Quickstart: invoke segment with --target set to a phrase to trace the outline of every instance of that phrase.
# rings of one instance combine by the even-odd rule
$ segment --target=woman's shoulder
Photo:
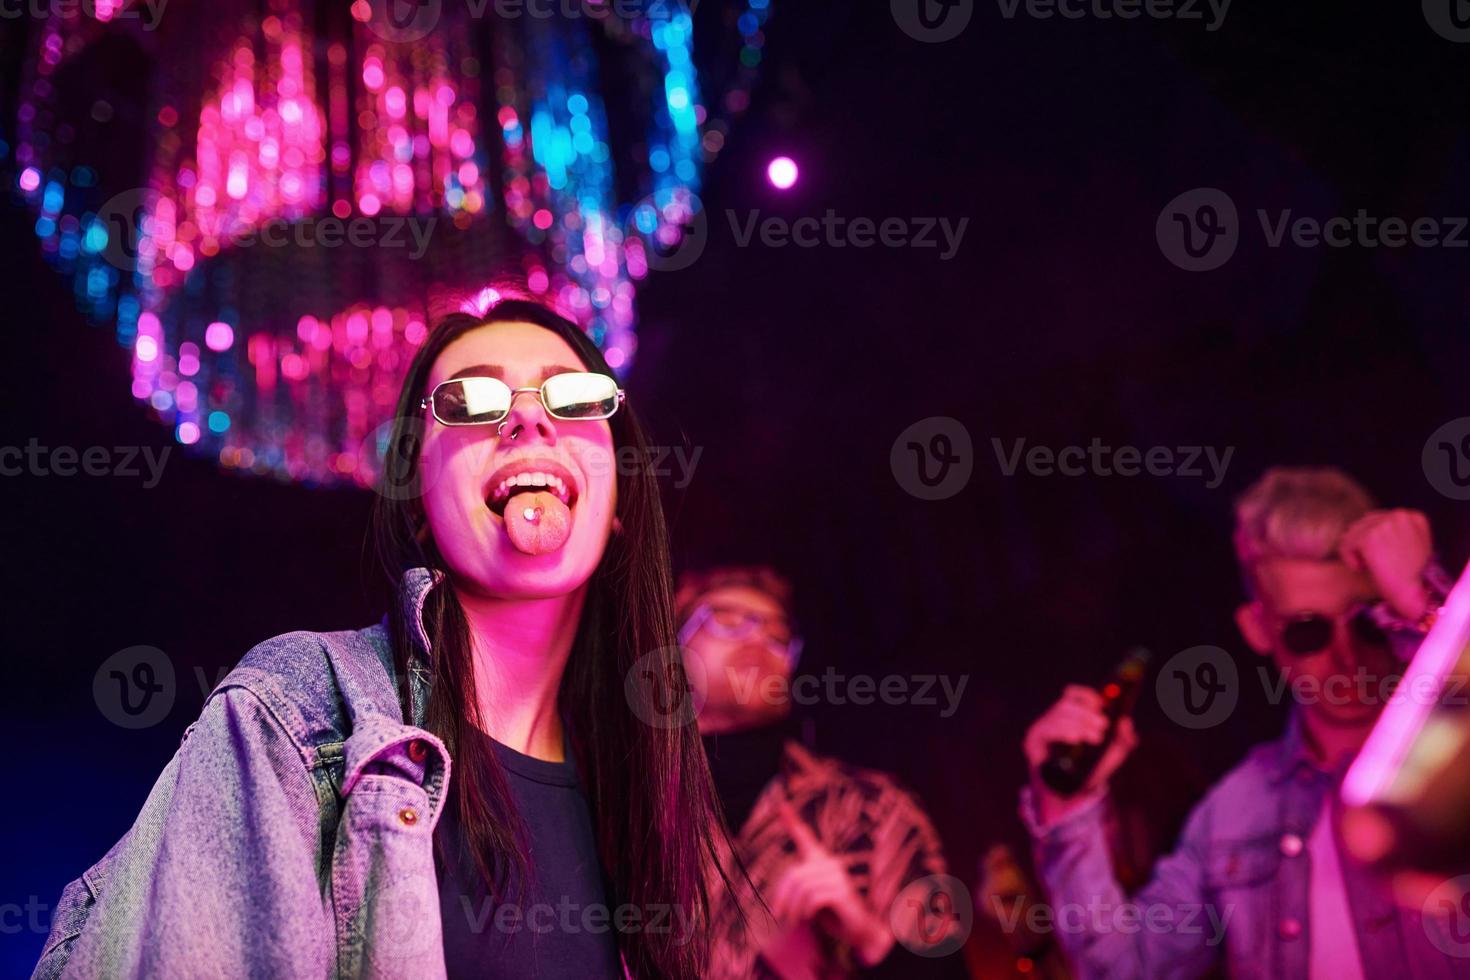
[[[364,710],[385,711],[391,704],[384,701],[393,697],[391,645],[385,625],[381,623],[358,630],[326,632],[300,630],[284,633],[254,645],[215,687],[208,698],[229,697],[232,692],[244,692],[259,701],[289,734],[303,746],[343,740],[352,717]]]

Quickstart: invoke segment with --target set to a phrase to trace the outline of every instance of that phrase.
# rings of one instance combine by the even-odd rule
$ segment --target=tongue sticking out
[[[564,546],[570,534],[570,513],[568,507],[553,493],[542,491],[518,493],[510,498],[504,512],[506,529],[512,543],[517,550],[529,555],[543,555],[557,550]]]

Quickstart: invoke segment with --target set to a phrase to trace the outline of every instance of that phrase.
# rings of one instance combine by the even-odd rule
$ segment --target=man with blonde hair
[[[1433,562],[1429,521],[1416,510],[1378,509],[1364,488],[1336,468],[1279,468],[1268,471],[1237,500],[1234,543],[1247,598],[1236,608],[1235,621],[1252,651],[1273,661],[1294,701],[1285,735],[1256,748],[1195,806],[1174,852],[1158,862],[1151,881],[1130,898],[1123,894],[1109,865],[1103,827],[1108,779],[1138,741],[1130,720],[1124,719],[1083,791],[1066,799],[1045,787],[1037,773],[1052,743],[1101,743],[1108,728],[1100,693],[1074,685],[1026,732],[1025,750],[1033,775],[1021,807],[1035,840],[1038,868],[1058,912],[1058,936],[1082,977],[1190,977],[1222,964],[1230,977],[1356,980],[1381,977],[1470,978],[1470,958],[1449,956],[1448,923],[1396,905],[1386,886],[1344,852],[1337,827],[1337,786],[1389,697],[1407,656],[1433,621],[1447,585]],[[1074,906],[1084,910],[1068,922],[1060,913]]]

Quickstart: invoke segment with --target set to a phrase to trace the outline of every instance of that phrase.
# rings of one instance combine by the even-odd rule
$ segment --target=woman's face
[[[616,511],[616,481],[613,438],[608,420],[563,421],[550,417],[535,392],[516,393],[501,436],[496,425],[444,426],[425,409],[425,437],[418,464],[425,484],[423,502],[432,536],[460,587],[482,595],[504,598],[544,598],[568,594],[586,583],[601,559]],[[568,343],[551,331],[527,322],[499,322],[472,329],[450,343],[433,364],[426,390],[454,377],[497,377],[513,388],[538,388],[549,375],[588,370]],[[543,472],[553,482],[559,477],[567,492],[571,527],[564,544],[539,555],[517,548],[507,530],[506,506],[529,496],[507,496],[506,483],[521,479],[539,482]]]

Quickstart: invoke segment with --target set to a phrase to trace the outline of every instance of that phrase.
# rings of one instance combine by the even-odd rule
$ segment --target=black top
[[[545,762],[519,753],[482,734],[504,769],[510,793],[527,829],[530,865],[523,889],[518,895],[513,885],[502,903],[491,899],[466,848],[464,835],[451,806],[442,815],[449,860],[438,881],[447,975],[452,980],[493,980],[519,978],[614,980],[623,976],[612,927],[614,909],[608,908],[588,802],[580,787],[569,746],[564,763]]]

